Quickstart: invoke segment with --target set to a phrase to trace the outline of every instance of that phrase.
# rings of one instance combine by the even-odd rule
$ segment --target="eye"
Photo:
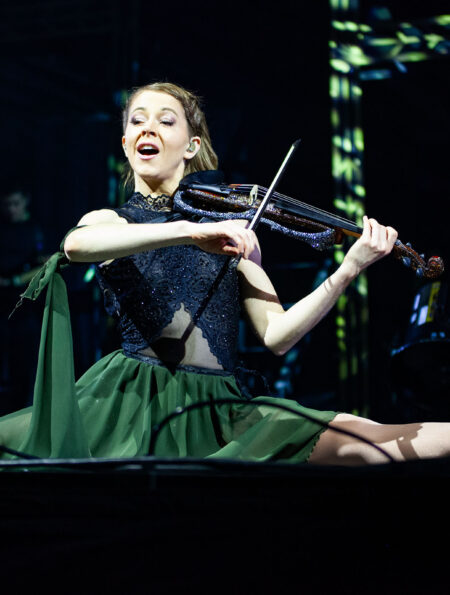
[[[131,123],[134,124],[140,124],[144,123],[144,119],[141,117],[133,116],[131,119]]]
[[[170,120],[161,120],[160,123],[168,126],[172,126],[174,125],[174,121]]]

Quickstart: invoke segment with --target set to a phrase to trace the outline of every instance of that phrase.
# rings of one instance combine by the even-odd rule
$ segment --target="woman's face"
[[[135,189],[145,194],[151,192],[165,192],[169,194],[174,192],[184,174],[185,160],[193,157],[200,146],[200,139],[196,137],[190,137],[188,126],[183,107],[179,101],[170,95],[162,92],[154,91],[143,91],[135,97],[130,106],[125,133],[122,139],[123,148],[135,175]],[[189,146],[193,139],[193,145]]]

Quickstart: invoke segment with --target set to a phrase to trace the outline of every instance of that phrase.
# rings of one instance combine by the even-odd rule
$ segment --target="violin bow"
[[[297,139],[291,146],[283,162],[275,176],[272,182],[260,204],[255,214],[248,227],[248,229],[253,230],[256,228],[266,209],[274,191],[288,164],[301,141],[301,139]]]
[[[207,305],[227,272],[231,266],[237,266],[241,258],[241,255],[227,258],[218,274],[194,315],[191,322],[188,326],[183,334],[182,339],[186,340],[204,311]],[[288,164],[302,139],[297,139],[291,146],[284,160],[275,176],[262,201],[248,227],[251,230],[255,229],[268,205],[271,197]]]

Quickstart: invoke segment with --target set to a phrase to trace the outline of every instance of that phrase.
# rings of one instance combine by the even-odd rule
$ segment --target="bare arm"
[[[326,315],[349,284],[362,270],[391,251],[398,234],[394,229],[381,226],[376,221],[365,218],[363,235],[350,249],[340,267],[314,291],[285,311],[280,302],[273,286],[257,260],[253,258],[241,262],[239,266],[244,307],[255,331],[261,342],[277,355],[284,354],[318,323]]]
[[[91,212],[82,217],[78,225],[83,226],[69,234],[65,241],[64,250],[69,260],[77,262],[97,262],[109,260],[145,251],[178,244],[194,244],[208,252],[231,255],[243,254],[246,259],[254,246],[253,235],[236,221],[225,221],[218,223],[196,223],[183,220],[165,223],[145,224],[130,224],[114,211],[105,209]]]

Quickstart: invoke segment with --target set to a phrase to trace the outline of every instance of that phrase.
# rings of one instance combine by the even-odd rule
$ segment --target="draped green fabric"
[[[67,293],[60,271],[67,262],[63,252],[53,255],[32,280],[21,298],[35,300],[47,288],[35,386],[33,406],[0,418],[0,443],[10,448],[44,458],[127,457],[147,455],[152,428],[177,408],[201,402],[207,405],[172,419],[158,437],[155,454],[160,456],[226,457],[257,461],[280,460],[294,462],[306,462],[324,428],[323,424],[332,420],[337,413],[329,411],[320,412],[304,408],[295,401],[281,401],[292,409],[292,413],[275,409],[267,404],[280,402],[275,398],[255,398],[250,403],[243,397],[233,376],[189,371],[182,369],[170,370],[160,365],[152,365],[124,355],[120,349],[96,362],[75,384],[72,339]],[[236,404],[213,405],[212,401],[218,398],[232,398]],[[298,414],[305,412],[318,422],[301,419]]]
[[[29,429],[17,449],[42,457],[85,457],[89,456],[80,413],[75,393],[72,334],[66,286],[58,270],[68,262],[63,252],[54,253],[33,278],[25,291],[21,296],[21,300],[25,299],[36,300],[47,287],[43,318],[34,393],[32,414]]]

